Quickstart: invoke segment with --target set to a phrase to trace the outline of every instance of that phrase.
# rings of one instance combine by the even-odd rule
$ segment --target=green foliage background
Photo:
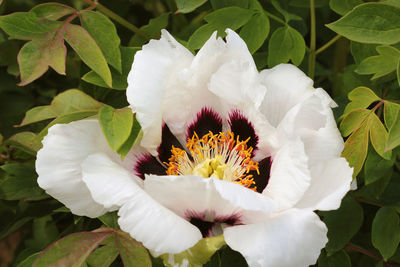
[[[315,80],[315,87],[323,87],[340,106],[334,110],[342,134],[346,141],[343,155],[354,169],[358,189],[347,193],[339,210],[318,213],[328,227],[328,243],[321,253],[317,266],[400,266],[400,170],[399,166],[400,124],[400,2],[396,0],[374,2],[358,0],[117,0],[110,1],[74,0],[48,3],[38,0],[0,0],[0,241],[0,266],[46,266],[58,260],[69,266],[162,266],[163,257],[155,259],[138,243],[119,230],[114,212],[95,219],[72,215],[62,204],[48,196],[37,186],[34,162],[36,153],[41,146],[41,140],[51,125],[97,116],[111,148],[122,156],[126,154],[140,135],[140,126],[126,106],[125,91],[127,85],[126,78],[136,52],[151,39],[159,38],[161,29],[165,28],[193,52],[200,48],[215,30],[223,38],[226,27],[237,31],[247,44],[260,70],[288,62],[295,64]],[[242,256],[228,248],[217,238],[199,244],[191,249],[195,257],[190,257],[190,253],[178,255],[176,261],[189,256],[192,266],[242,266],[246,264]]]

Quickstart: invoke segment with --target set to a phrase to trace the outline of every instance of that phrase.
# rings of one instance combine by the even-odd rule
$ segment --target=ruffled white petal
[[[136,53],[132,67],[128,77],[127,99],[131,106],[136,112],[136,116],[141,125],[144,134],[140,144],[155,156],[157,154],[156,150],[161,141],[161,132],[163,111],[165,105],[164,100],[167,94],[169,88],[177,90],[174,86],[179,86],[179,73],[190,64],[193,56],[190,52],[176,41],[165,29],[160,40],[152,40],[140,51]]]
[[[349,190],[352,180],[353,169],[349,167],[347,161],[343,158],[336,158],[319,164],[311,169],[312,181],[310,186],[299,203],[296,204],[296,207],[305,209],[318,210],[331,210],[339,208],[342,199]]]
[[[304,267],[315,264],[322,248],[323,248],[328,240],[326,236],[327,229],[316,214],[310,211],[306,211],[291,209],[279,214],[272,214],[262,223],[229,227],[224,229],[224,236],[227,243],[231,248],[241,253],[245,258],[250,267]]]
[[[119,217],[118,222],[122,230],[129,233],[135,240],[142,242],[145,247],[151,250],[155,257],[165,253],[176,254],[181,252],[195,245],[202,237],[201,233],[198,228],[160,204],[152,198],[145,192],[141,190],[137,190],[131,200],[122,206],[118,213]]]
[[[38,174],[38,184],[49,194],[61,202],[75,214],[83,216],[93,217],[97,217],[105,213],[107,210],[93,199],[88,189],[82,179],[81,164],[90,153],[101,152],[110,153],[110,150],[103,135],[97,120],[83,120],[65,124],[59,124],[52,126],[49,130],[47,135],[43,140],[43,148],[37,153],[36,170]]]
[[[183,217],[189,217],[193,212],[197,214],[205,214],[214,218],[219,217],[240,216],[239,220],[242,222],[256,221],[255,215],[259,212],[270,212],[276,208],[275,203],[270,199],[262,195],[235,183],[228,182],[213,178],[204,178],[197,176],[163,176],[147,175],[144,184],[145,191],[157,201],[166,207]]]
[[[268,70],[264,70],[260,73],[261,79],[261,83],[268,89],[261,105],[260,110],[266,117],[271,124],[276,127],[280,122],[289,110],[297,104],[300,103],[310,95],[313,91],[313,81],[308,77],[299,69],[293,65],[289,64],[280,64]]]
[[[133,197],[138,190],[142,190],[140,186],[144,183],[141,179],[133,175],[133,171],[129,171],[111,159],[105,153],[96,153],[88,156],[82,163],[82,178],[89,190],[93,198],[96,202],[102,204],[107,209],[117,209]]]
[[[305,153],[303,143],[298,139],[286,143],[273,157],[273,159],[271,167],[270,178],[267,186],[263,192],[263,194],[273,199],[279,203],[280,209],[290,208],[299,201],[310,185],[311,176],[308,167],[308,159]]]

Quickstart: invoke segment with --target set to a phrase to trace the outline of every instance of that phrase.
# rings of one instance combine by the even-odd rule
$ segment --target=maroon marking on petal
[[[231,226],[241,224],[241,216],[238,214],[237,213],[230,215],[226,216],[216,217],[214,221],[219,223],[223,223]]]
[[[162,140],[160,145],[157,150],[159,154],[159,158],[161,162],[168,162],[172,154],[171,151],[172,146],[184,149],[183,147],[177,139],[171,132],[169,128],[165,123],[162,130]]]
[[[239,136],[240,141],[242,141],[246,140],[250,137],[249,141],[247,143],[248,147],[253,147],[253,154],[254,156],[254,152],[257,148],[258,141],[258,137],[255,132],[254,126],[253,125],[240,111],[236,110],[234,110],[229,116],[230,120],[229,122],[231,130],[235,135],[235,136]]]
[[[255,171],[251,171],[250,174],[252,174],[254,179],[256,188],[257,188],[257,192],[262,193],[262,192],[266,187],[269,181],[270,175],[270,171],[272,162],[271,157],[266,157],[268,158],[265,158],[259,162],[259,174]]]
[[[199,138],[200,138],[211,131],[211,132],[216,133],[220,133],[222,130],[222,120],[218,113],[217,113],[213,110],[211,108],[205,107],[197,114],[197,118],[190,125],[187,131],[187,138],[189,138],[193,136],[193,135],[195,131]]]
[[[216,223],[212,222],[205,221],[199,218],[190,218],[189,222],[195,226],[199,229],[203,237],[204,238],[210,236],[210,232]]]
[[[134,170],[137,176],[144,180],[145,178],[145,174],[147,174],[166,175],[166,169],[162,164],[158,162],[158,160],[150,154],[145,154],[140,157],[136,163],[134,167]]]

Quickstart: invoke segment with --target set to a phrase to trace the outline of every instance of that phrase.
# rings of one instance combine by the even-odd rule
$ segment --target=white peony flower
[[[195,56],[175,40],[167,31],[163,31],[161,39],[152,41],[136,54],[128,80],[127,98],[142,127],[143,135],[140,145],[136,145],[123,161],[109,148],[96,118],[51,127],[37,156],[36,168],[39,175],[38,183],[46,192],[66,205],[74,214],[97,217],[109,211],[119,210],[119,226],[156,255],[179,253],[193,246],[204,237],[223,234],[228,246],[242,254],[250,266],[307,266],[315,263],[327,240],[327,228],[313,211],[337,209],[343,197],[350,188],[352,170],[340,155],[343,148],[343,141],[336,126],[331,109],[336,105],[322,88],[313,89],[313,81],[295,66],[284,64],[259,72],[243,40],[233,31],[227,30],[226,43],[214,33]]]

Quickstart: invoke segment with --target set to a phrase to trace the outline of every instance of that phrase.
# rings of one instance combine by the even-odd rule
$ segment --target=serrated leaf
[[[30,12],[35,14],[38,18],[42,18],[50,20],[57,20],[67,15],[72,14],[77,11],[75,9],[69,6],[58,3],[46,3],[37,5],[33,7],[30,11]]]
[[[356,177],[359,172],[360,172],[366,157],[368,150],[368,144],[369,134],[368,123],[364,122],[356,131],[354,131],[352,135],[346,140],[342,154],[343,157],[345,157],[351,167],[354,167],[353,177]]]
[[[188,13],[194,10],[198,7],[204,4],[208,0],[175,0],[178,10],[178,12],[183,13]]]
[[[396,103],[389,101],[384,101],[384,118],[385,124],[388,129],[390,129],[394,122],[398,113],[400,110],[400,105]]]
[[[115,235],[115,240],[117,244],[117,248],[119,249],[120,256],[123,262],[125,267],[136,266],[151,267],[151,260],[149,255],[147,251],[140,243],[133,239],[126,233],[121,231],[117,231]]]
[[[145,33],[150,37],[153,39],[159,39],[161,30],[167,28],[168,24],[169,16],[168,12],[163,14],[155,18],[151,19],[150,20],[148,24],[141,27],[140,30]],[[147,39],[142,36],[138,34],[135,34],[131,39],[129,43],[129,46],[138,47],[140,47],[148,42],[148,39]]]
[[[31,40],[35,38],[41,37],[46,33],[54,31],[58,29],[62,26],[61,22],[39,19],[34,13],[28,12],[18,12],[8,15],[0,16],[0,28],[10,36],[10,38],[24,40]]]
[[[364,109],[374,102],[382,99],[376,95],[372,90],[366,87],[360,86],[351,91],[348,95],[349,100],[351,100],[351,101],[346,107],[343,115],[345,115],[351,111],[355,109]]]
[[[399,225],[400,221],[399,216],[394,208],[390,207],[381,207],[376,214],[372,224],[372,230],[371,234],[372,242],[373,246],[378,249],[385,260],[389,259],[395,253],[400,241],[400,229]]]
[[[343,137],[346,137],[360,127],[360,126],[364,121],[370,114],[373,111],[366,109],[355,109],[350,112],[345,116],[340,125],[340,130],[342,134]]]
[[[229,29],[235,30],[239,28],[248,22],[251,18],[255,11],[234,6],[228,7],[216,10],[204,17],[204,18],[209,24],[213,25],[215,29],[219,31],[222,35],[226,28],[231,28]]]
[[[340,19],[326,26],[337,33],[351,40],[363,43],[392,44],[396,43],[400,41],[400,8],[395,6],[390,5],[383,3],[366,3],[357,6]]]
[[[21,77],[21,81],[18,85],[23,86],[35,80],[44,74],[48,69],[48,67],[52,67],[57,73],[65,75],[65,69],[66,49],[64,42],[63,36],[57,32],[50,32],[41,38],[38,38],[25,44],[21,49],[18,55],[19,68]]]
[[[35,171],[33,163],[9,163],[0,167],[5,173],[5,178],[1,180],[0,187],[0,199],[11,200],[38,200],[43,199],[49,197],[45,194],[44,190],[39,187],[37,183],[37,175]]]
[[[345,250],[341,250],[330,256],[323,252],[318,259],[318,267],[351,267],[351,261],[349,256],[346,252]]]
[[[224,245],[225,245],[225,241],[222,234],[218,236],[205,238],[204,238],[199,241],[196,245],[189,249],[179,254],[172,255],[164,254],[160,256],[163,260],[165,265],[169,267],[180,266],[186,262],[187,262],[189,267],[199,267],[203,266],[207,262],[208,262],[212,255]]]
[[[132,130],[133,122],[133,113],[131,109],[127,107],[119,110],[115,110],[115,109],[109,106],[104,106],[99,112],[99,121],[104,134],[110,146],[114,151],[118,151],[128,138]]]
[[[241,37],[246,43],[250,52],[252,54],[259,49],[266,39],[269,33],[270,29],[270,25],[268,17],[262,12],[255,14],[242,28],[240,32]]]
[[[103,53],[106,60],[112,66],[120,73],[122,72],[121,59],[121,55],[119,47],[120,43],[120,39],[117,33],[115,26],[109,18],[98,12],[81,10],[80,15],[82,21],[82,25],[89,33],[94,39],[100,48]]]
[[[364,175],[365,185],[371,184],[371,183],[375,182],[385,176],[388,172],[393,166],[394,164],[394,160],[387,160],[383,158],[372,149],[371,148],[367,156],[364,167]]]
[[[363,210],[361,206],[352,197],[348,196],[343,199],[340,207],[338,210],[327,212],[321,212],[324,221],[328,228],[328,242],[325,247],[329,255],[330,255],[344,248],[345,246],[356,233],[357,233],[361,226],[363,221]]]
[[[35,138],[37,137],[35,133],[29,132],[20,132],[12,136],[7,140],[7,144],[22,150],[32,155],[36,155],[36,153],[42,146],[42,144]]]
[[[128,87],[127,78],[132,65],[135,53],[141,48],[129,47],[120,47],[121,51],[122,63],[122,74],[119,73],[111,68],[112,80],[112,85],[113,85],[112,89],[120,90],[124,90]],[[103,80],[98,74],[93,71],[91,71],[82,76],[82,80],[95,85],[103,87],[108,87]]]
[[[358,5],[363,3],[363,1],[361,0],[330,0],[329,3],[330,8],[335,12],[338,14],[343,16],[344,15]]]
[[[397,114],[394,121],[391,126],[389,130],[388,137],[386,145],[385,151],[391,150],[395,148],[400,145],[400,112],[397,112]]]
[[[87,65],[100,76],[109,87],[113,86],[112,85],[112,80],[111,73],[103,54],[101,50],[95,41],[85,29],[80,26],[72,24],[68,24],[64,26],[64,38],[86,65]]]
[[[272,67],[281,63],[286,63],[290,61],[297,66],[301,63],[304,57],[305,51],[305,43],[303,38],[299,32],[289,26],[283,26],[275,30],[270,39],[268,47],[268,66]]]
[[[386,143],[388,139],[388,134],[384,126],[380,120],[375,113],[371,113],[369,117],[369,122],[370,136],[371,142],[374,148],[379,155],[384,158],[388,160],[391,158],[391,151],[386,151],[385,153],[385,149]]]
[[[55,97],[50,105],[46,106],[42,106],[36,107],[28,111],[27,112],[24,118],[19,126],[23,126],[40,121],[57,117],[65,116],[69,114],[73,114],[79,112],[92,114],[88,116],[96,114],[100,108],[102,108],[104,105],[81,91],[76,89],[71,89],[61,93]]]
[[[376,79],[391,73],[397,69],[398,62],[400,58],[400,51],[394,47],[390,46],[379,46],[375,49],[378,51],[379,55],[369,57],[363,60],[358,66],[355,71],[359,74],[374,74],[371,80]]]
[[[85,261],[87,257],[91,254],[106,237],[110,235],[110,232],[82,232],[80,233],[75,233],[67,236],[50,245],[47,249],[42,252],[33,265],[35,267],[49,266],[53,264],[60,266],[80,267]]]

